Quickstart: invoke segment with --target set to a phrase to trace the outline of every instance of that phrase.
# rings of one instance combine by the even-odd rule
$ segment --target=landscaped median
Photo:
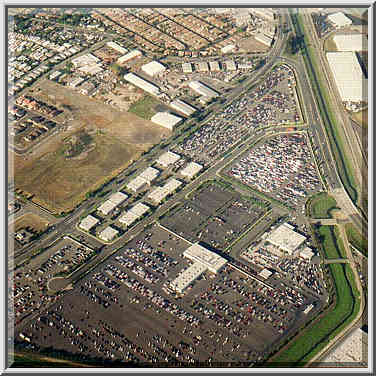
[[[306,207],[306,212],[309,217],[317,219],[323,219],[327,218],[328,219],[332,218],[331,213],[332,210],[337,208],[337,204],[334,198],[323,192],[321,192],[311,197],[307,202]]]

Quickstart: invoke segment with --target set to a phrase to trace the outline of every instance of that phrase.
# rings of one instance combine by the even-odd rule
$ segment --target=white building
[[[221,52],[224,54],[233,52],[235,50],[236,46],[234,44],[231,44],[227,45],[222,48],[221,47]]]
[[[312,250],[308,247],[304,248],[301,252],[300,250],[300,257],[306,260],[308,260],[310,261],[314,255],[314,251],[313,253]]]
[[[108,200],[109,200],[117,205],[119,205],[125,201],[128,197],[127,195],[119,191],[111,195]]]
[[[197,65],[197,71],[200,72],[207,72],[209,71],[209,67],[207,62],[199,62]]]
[[[135,49],[120,57],[117,61],[117,63],[121,64],[131,60],[138,57],[142,56],[142,52],[136,49]]]
[[[218,273],[223,267],[227,262],[227,260],[215,253],[202,246],[197,243],[191,245],[188,249],[184,251],[183,255],[188,258],[194,262],[197,262],[207,267],[210,272],[214,273]]]
[[[256,35],[255,38],[258,42],[260,42],[269,47],[271,47],[273,40],[273,39],[266,35],[261,33],[260,33]]]
[[[183,293],[189,285],[190,285],[198,278],[207,270],[206,266],[200,263],[196,262],[191,265],[184,271],[177,276],[170,284],[171,288],[180,293]]]
[[[153,191],[149,193],[147,197],[154,202],[158,204],[161,202],[168,196],[178,189],[182,184],[179,180],[172,178],[162,187],[156,187]]]
[[[147,81],[138,76],[133,73],[128,73],[124,75],[124,79],[134,85],[149,93],[154,95],[158,95],[160,91],[159,87],[158,86]]]
[[[160,63],[156,61],[152,61],[152,62],[146,64],[141,67],[142,71],[151,76],[155,76],[160,74],[164,72],[166,69],[166,67]]]
[[[204,96],[213,97],[217,97],[218,95],[218,93],[212,89],[205,85],[199,81],[191,81],[188,86],[193,90],[199,94]]]
[[[181,170],[180,171],[181,175],[185,176],[191,179],[200,172],[203,168],[203,166],[195,162],[190,162],[186,167]]]
[[[170,103],[170,107],[182,113],[187,116],[190,116],[197,111],[197,109],[190,105],[178,99],[179,100],[175,100]]]
[[[193,69],[192,71],[192,64],[190,63],[183,63],[182,66],[183,73],[192,73]]]
[[[157,160],[156,162],[160,165],[164,167],[167,167],[177,162],[181,158],[180,155],[170,151],[168,151],[160,156]]]
[[[365,78],[358,60],[354,52],[328,52],[326,55],[342,100],[345,102],[354,102],[367,101],[368,99],[367,81]]]
[[[85,231],[89,231],[92,228],[97,224],[99,223],[99,220],[96,218],[90,215],[89,215],[86,217],[80,222],[79,227]]]
[[[115,208],[127,199],[128,197],[127,195],[121,192],[117,192],[110,196],[110,198],[105,201],[97,210],[103,214],[103,215],[107,215]]]
[[[265,268],[261,271],[260,271],[258,275],[261,277],[266,280],[267,279],[273,274],[271,271]]]
[[[349,26],[352,24],[352,20],[346,16],[343,12],[338,12],[328,16],[329,21],[333,23],[336,28],[340,28],[344,27]]]
[[[149,184],[153,181],[159,176],[160,172],[158,169],[152,167],[148,167],[138,176],[142,178]]]
[[[103,71],[101,64],[95,64],[93,65],[86,65],[79,68],[78,70],[81,72],[92,75],[95,75]]]
[[[218,62],[216,61],[212,61],[214,62],[209,62],[210,71],[217,72],[215,71],[220,71],[220,67]]]
[[[235,71],[236,69],[236,65],[234,61],[232,60],[227,60],[229,61],[225,61],[224,64],[226,66],[226,70],[229,71]]]
[[[250,8],[249,10],[255,15],[258,17],[263,18],[268,21],[274,21],[274,13],[272,9],[270,8]]]
[[[129,51],[128,50],[122,47],[118,44],[116,42],[110,41],[111,42],[107,42],[107,46],[124,55],[125,54]]]
[[[290,255],[293,255],[297,249],[306,241],[306,237],[294,231],[288,224],[284,223],[272,231],[266,239],[270,243]]]
[[[353,51],[351,52],[360,51],[367,51],[368,49],[368,42],[367,38],[365,34],[343,34],[339,35],[336,35],[332,38],[335,43],[338,51]]]
[[[138,203],[129,210],[124,213],[119,219],[119,222],[126,225],[128,227],[133,223],[140,218],[147,212],[150,210],[150,207],[142,203]]]
[[[99,235],[99,238],[107,242],[109,242],[113,240],[118,234],[119,232],[115,229],[110,226],[109,226],[103,230]]]
[[[100,62],[100,59],[93,55],[89,53],[88,54],[82,55],[72,60],[72,63],[76,69],[77,68],[84,66],[90,65],[94,65]]]
[[[128,182],[126,186],[128,190],[135,192],[135,193],[139,191],[145,187],[148,183],[146,180],[139,176],[135,178]]]
[[[176,126],[181,123],[183,119],[182,118],[175,115],[173,115],[167,112],[157,112],[151,119],[152,122],[168,129],[171,131],[173,131],[175,127]]]

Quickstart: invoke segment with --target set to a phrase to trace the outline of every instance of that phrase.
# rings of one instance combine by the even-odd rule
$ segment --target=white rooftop
[[[136,215],[140,217],[146,213],[146,212],[150,210],[150,207],[147,205],[143,203],[139,202],[129,210],[131,213]]]
[[[127,183],[126,187],[130,190],[136,192],[145,186],[145,185],[149,183],[143,178],[139,176],[138,176]]]
[[[150,192],[147,196],[149,199],[159,204],[161,201],[169,195],[169,193],[167,190],[162,187],[156,187],[155,189]]]
[[[109,200],[107,200],[99,206],[97,210],[101,212],[102,214],[107,215],[118,205]]]
[[[147,168],[138,176],[144,179],[148,182],[150,183],[151,182],[158,177],[159,173],[160,173],[159,170],[156,169],[152,167],[149,167]]]
[[[127,199],[128,197],[127,195],[121,192],[117,192],[110,196],[108,200],[109,200],[117,205],[119,205]]]
[[[186,167],[181,170],[180,171],[181,174],[190,178],[194,177],[203,167],[203,166],[195,162],[190,162]]]
[[[162,126],[171,130],[179,123],[182,121],[182,118],[175,115],[173,115],[167,112],[157,112],[151,119],[152,122],[158,125]]]
[[[162,187],[170,193],[174,192],[174,191],[182,185],[182,182],[174,178],[171,179]]]
[[[146,64],[141,67],[142,71],[151,76],[154,76],[159,74],[165,71],[166,69],[166,67],[160,63],[156,61],[152,61],[152,62]]]
[[[272,233],[268,236],[266,240],[272,244],[291,254],[293,254],[296,249],[302,244],[303,244],[306,239],[306,237],[296,232],[289,227],[283,224],[278,227],[272,231]]]
[[[195,262],[198,262],[207,267],[211,272],[216,273],[227,263],[227,260],[215,253],[202,246],[197,243],[195,243],[188,248],[183,254],[186,257],[190,259]]]
[[[162,166],[166,167],[177,162],[181,157],[177,154],[173,152],[169,151],[160,156],[157,160],[157,163],[161,165]]]
[[[348,26],[352,24],[352,20],[346,16],[343,12],[338,12],[328,16],[328,19],[336,25],[336,26],[341,27]]]
[[[273,273],[269,270],[265,268],[264,268],[258,275],[265,279],[268,279]]]
[[[182,113],[187,116],[189,116],[196,112],[196,108],[178,99],[179,100],[175,100],[170,103],[170,106],[174,109],[181,112]]]
[[[110,226],[109,226],[103,230],[99,235],[99,237],[103,240],[108,242],[114,239],[115,237],[118,233],[118,231]]]
[[[368,42],[367,38],[365,34],[340,34],[335,36],[334,35],[333,40],[335,43],[338,50],[339,51],[367,51],[368,49]]]
[[[203,273],[207,270],[206,266],[198,262],[195,262],[184,271],[177,276],[170,284],[171,288],[181,293],[192,283]]]
[[[96,225],[99,221],[99,220],[91,215],[89,215],[86,217],[80,222],[79,227],[86,231],[88,231]]]

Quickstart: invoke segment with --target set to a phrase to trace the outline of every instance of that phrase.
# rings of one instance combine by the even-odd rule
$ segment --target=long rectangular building
[[[134,85],[149,93],[154,95],[158,95],[160,92],[160,88],[156,85],[149,82],[145,80],[133,73],[128,73],[124,75],[124,79]]]
[[[217,97],[218,95],[218,93],[212,89],[205,85],[199,81],[192,81],[189,83],[189,87],[196,92],[201,95],[209,97]]]
[[[190,116],[197,111],[197,109],[190,105],[189,105],[181,100],[177,99],[179,100],[175,100],[170,103],[170,107],[182,113],[187,116]]]
[[[207,270],[206,266],[197,262],[195,263],[194,263],[176,277],[170,284],[171,288],[175,290],[180,293],[183,293],[186,288],[190,285],[198,278]]]
[[[363,72],[355,53],[353,52],[328,52],[326,55],[342,100],[345,102],[355,102],[368,101],[367,81],[364,76]]]
[[[368,41],[365,34],[340,34],[335,36],[334,35],[333,40],[335,43],[338,50],[339,51],[367,51],[368,49]]]

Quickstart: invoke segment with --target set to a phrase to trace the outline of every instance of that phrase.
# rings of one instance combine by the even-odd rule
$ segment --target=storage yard
[[[288,135],[280,135],[270,139],[248,152],[230,167],[227,172],[228,176],[239,180],[244,184],[264,193],[289,206],[304,211],[304,204],[306,199],[309,195],[322,190],[323,188],[318,176],[317,170],[305,136],[300,134],[290,134]]]

